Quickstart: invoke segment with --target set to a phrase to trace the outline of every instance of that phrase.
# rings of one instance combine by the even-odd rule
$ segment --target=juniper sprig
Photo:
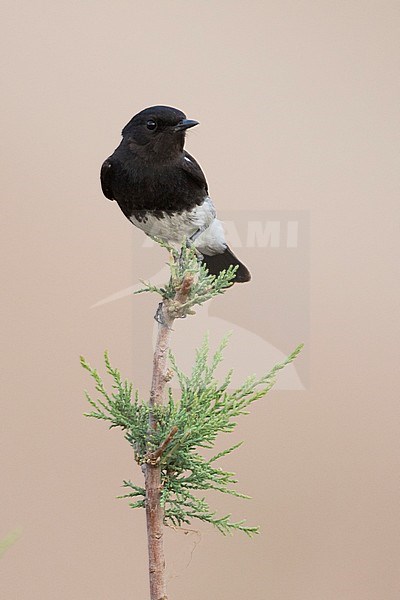
[[[211,490],[244,498],[249,497],[233,488],[237,482],[234,474],[215,465],[223,457],[237,449],[242,443],[233,445],[207,459],[200,451],[205,448],[213,448],[219,435],[232,432],[237,423],[237,417],[246,413],[250,404],[266,395],[274,384],[277,372],[295,359],[301,349],[301,345],[282,362],[262,377],[251,376],[237,389],[230,389],[232,370],[220,383],[215,376],[215,370],[222,360],[227,338],[223,340],[210,360],[207,336],[196,354],[196,360],[190,375],[185,375],[178,367],[174,358],[170,353],[170,366],[180,385],[180,396],[175,400],[173,389],[169,387],[167,404],[152,407],[157,423],[156,429],[149,432],[148,424],[150,409],[148,402],[140,399],[132,384],[122,379],[119,371],[112,367],[107,352],[105,356],[106,371],[112,380],[112,392],[107,391],[99,374],[81,357],[81,363],[94,380],[99,397],[93,399],[86,391],[86,396],[93,409],[86,416],[108,421],[111,427],[120,427],[134,451],[137,463],[141,465],[151,461],[158,448],[167,440],[162,453],[154,459],[160,464],[162,477],[161,503],[164,508],[164,523],[178,526],[191,523],[194,518],[211,523],[224,534],[238,529],[251,536],[258,532],[258,528],[246,525],[244,521],[232,522],[229,515],[217,516],[203,496],[195,493]],[[123,484],[129,491],[121,497],[132,499],[131,506],[135,508],[145,507],[145,488],[126,480]]]
[[[236,426],[238,416],[247,414],[250,404],[266,395],[274,384],[278,371],[294,360],[301,349],[301,345],[282,362],[260,377],[250,376],[236,389],[231,389],[232,369],[221,382],[216,379],[215,370],[222,360],[227,341],[226,336],[210,358],[207,336],[198,350],[191,374],[187,375],[180,370],[173,355],[169,353],[169,370],[166,361],[169,336],[174,319],[194,314],[193,308],[226,291],[233,283],[236,267],[232,267],[216,276],[209,274],[205,266],[201,263],[194,247],[185,241],[179,251],[159,240],[155,240],[169,251],[170,279],[163,287],[146,282],[141,292],[146,291],[158,293],[163,298],[156,315],[159,323],[159,335],[154,356],[152,390],[149,400],[142,400],[132,384],[122,378],[120,372],[111,366],[108,354],[104,354],[106,371],[111,380],[111,392],[107,390],[98,372],[81,356],[81,364],[92,376],[98,396],[94,398],[85,392],[92,409],[86,416],[110,422],[110,427],[120,427],[134,452],[135,459],[145,474],[157,470],[157,479],[151,483],[157,495],[155,506],[161,506],[164,524],[179,526],[190,523],[194,518],[211,523],[224,534],[237,530],[243,531],[250,536],[258,532],[258,527],[249,526],[242,520],[233,522],[229,515],[219,516],[212,510],[203,494],[210,490],[245,498],[249,497],[237,491],[235,474],[218,466],[218,461],[238,448],[241,443],[230,446],[210,458],[204,457],[204,449],[212,449],[220,435],[232,432]],[[120,497],[131,499],[132,508],[145,508],[149,490],[126,479],[123,483],[128,492]],[[172,388],[165,389],[170,373],[175,376],[181,392],[176,396]]]
[[[221,271],[218,276],[210,275],[205,265],[199,261],[199,257],[193,245],[189,245],[184,241],[179,251],[161,240],[154,238],[160,245],[168,250],[170,257],[169,263],[170,273],[170,278],[168,282],[165,286],[159,286],[146,282],[142,282],[144,287],[135,293],[151,292],[159,294],[163,300],[167,302],[169,310],[173,312],[177,307],[174,301],[177,290],[179,290],[185,277],[191,276],[191,284],[188,297],[184,304],[179,304],[179,316],[183,316],[194,314],[193,306],[204,304],[208,300],[217,295],[224,293],[233,283],[238,266],[231,266],[226,270]]]

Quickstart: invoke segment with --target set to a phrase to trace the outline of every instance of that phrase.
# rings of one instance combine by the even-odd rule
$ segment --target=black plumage
[[[111,200],[115,200],[127,218],[147,234],[160,238],[172,244],[181,244],[185,237],[190,238],[201,255],[211,274],[217,274],[231,264],[238,265],[235,282],[244,282],[250,280],[250,273],[229,249],[225,241],[221,224],[216,218],[216,212],[208,192],[208,186],[203,172],[194,158],[184,150],[186,129],[198,125],[197,121],[188,120],[183,112],[170,107],[157,106],[146,109],[135,115],[122,131],[122,141],[115,151],[101,166],[101,184],[104,195]]]

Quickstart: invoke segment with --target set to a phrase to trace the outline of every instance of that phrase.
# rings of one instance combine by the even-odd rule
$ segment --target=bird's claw
[[[158,307],[154,316],[154,318],[158,324],[163,325],[165,325],[166,324],[164,315],[163,310],[163,302],[158,303]]]

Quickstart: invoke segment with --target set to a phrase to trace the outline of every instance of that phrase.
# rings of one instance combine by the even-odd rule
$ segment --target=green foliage
[[[139,399],[138,391],[133,391],[133,385],[122,379],[119,371],[111,366],[107,353],[105,357],[106,369],[112,380],[112,392],[107,391],[97,371],[81,358],[82,365],[93,377],[99,397],[94,400],[86,391],[86,396],[93,409],[87,416],[108,421],[111,427],[120,427],[134,450],[135,458],[139,465],[149,462],[151,456],[169,437],[172,430],[177,429],[159,458],[162,476],[161,500],[165,513],[165,523],[177,526],[190,523],[193,518],[211,523],[224,534],[238,529],[251,536],[258,532],[258,528],[249,526],[242,521],[235,522],[230,520],[230,515],[218,517],[201,494],[196,496],[199,491],[214,490],[244,498],[249,498],[233,489],[236,482],[234,473],[222,469],[214,465],[223,457],[237,449],[241,444],[234,445],[208,459],[201,454],[202,449],[213,447],[219,434],[232,432],[240,415],[246,414],[250,404],[266,395],[273,385],[278,371],[293,360],[301,350],[301,345],[285,360],[261,378],[250,376],[238,389],[230,390],[232,371],[220,382],[215,378],[215,369],[221,361],[227,341],[225,338],[210,360],[207,337],[197,352],[194,366],[190,375],[185,375],[177,366],[174,357],[170,356],[171,367],[178,380],[180,388],[180,397],[175,401],[172,388],[168,388],[168,400],[165,405],[154,407],[153,412],[157,422],[157,429],[150,431],[148,425],[150,409],[148,402]],[[124,485],[129,491],[123,497],[134,499],[130,505],[135,508],[145,506],[145,489],[129,481],[124,481]]]
[[[273,385],[278,371],[293,360],[300,351],[301,345],[284,361],[262,377],[251,376],[237,389],[230,389],[232,370],[220,383],[215,377],[215,371],[222,359],[226,338],[210,359],[207,337],[197,352],[191,375],[184,374],[177,366],[174,357],[170,355],[171,370],[180,385],[180,395],[175,400],[172,388],[168,388],[166,404],[152,404],[141,399],[132,384],[122,379],[119,371],[111,366],[107,352],[105,356],[105,365],[112,382],[111,391],[107,391],[99,374],[81,357],[81,364],[93,377],[98,397],[94,400],[86,391],[86,396],[93,409],[86,416],[110,422],[110,427],[120,427],[134,451],[135,459],[139,465],[156,464],[160,467],[162,484],[161,495],[165,523],[176,526],[188,524],[194,519],[211,523],[224,534],[237,530],[243,531],[250,536],[258,532],[258,528],[246,525],[244,521],[232,522],[229,515],[219,517],[210,507],[203,494],[207,489],[244,498],[249,498],[235,489],[235,474],[218,467],[218,461],[238,448],[240,444],[231,446],[208,459],[204,455],[203,450],[213,448],[219,435],[232,432],[240,415],[246,414],[250,404],[266,395]],[[194,307],[223,292],[233,284],[236,267],[232,267],[216,276],[210,275],[204,265],[200,264],[196,250],[185,242],[179,251],[157,240],[170,254],[170,280],[163,288],[147,283],[142,291],[156,292],[163,298],[162,318],[169,315],[169,321],[192,314]],[[145,507],[145,488],[130,481],[123,481],[128,492],[121,497],[130,498],[133,509]],[[149,421],[157,427],[149,426]]]
[[[179,304],[179,311],[180,315],[194,314],[192,309],[196,305],[201,305],[216,295],[224,293],[233,283],[238,266],[230,266],[227,270],[223,270],[218,276],[210,275],[205,265],[199,262],[199,258],[194,247],[183,242],[182,248],[179,251],[156,238],[157,242],[168,250],[170,254],[170,260],[169,264],[171,276],[168,283],[163,287],[156,286],[150,283],[142,282],[145,287],[135,293],[151,292],[159,294],[162,298],[172,303],[177,291],[180,287],[185,277],[189,275],[193,275],[193,280],[187,300],[184,304]]]
[[[13,531],[10,533],[4,538],[0,540],[0,559],[8,549],[17,541],[21,534],[21,532],[18,528],[17,530]]]

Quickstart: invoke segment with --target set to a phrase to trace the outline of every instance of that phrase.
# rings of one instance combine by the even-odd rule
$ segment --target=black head
[[[198,124],[197,121],[186,119],[186,115],[181,110],[166,106],[154,106],[145,109],[135,115],[122,131],[122,136],[134,150],[140,151],[140,147],[145,148],[152,153],[167,154],[177,150],[181,151],[183,148],[186,130]]]

